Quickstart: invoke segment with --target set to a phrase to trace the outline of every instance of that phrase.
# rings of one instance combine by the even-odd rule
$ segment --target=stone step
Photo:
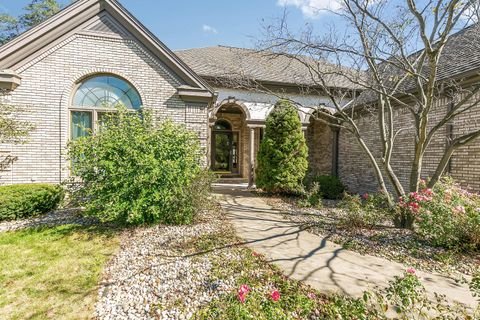
[[[248,183],[248,178],[238,177],[220,177],[216,182],[216,183],[221,184],[237,184]]]

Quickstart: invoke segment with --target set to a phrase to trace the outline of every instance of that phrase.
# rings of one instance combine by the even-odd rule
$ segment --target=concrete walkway
[[[376,257],[359,254],[345,249],[317,235],[307,232],[304,225],[284,220],[279,212],[267,205],[263,199],[255,196],[243,187],[231,185],[217,185],[214,189],[220,199],[220,203],[237,230],[238,235],[245,240],[246,244],[258,252],[265,255],[269,261],[277,265],[284,270],[285,274],[295,279],[300,280],[323,292],[333,292],[342,293],[359,297],[364,290],[372,289],[376,286],[384,287],[396,275],[402,275],[406,268],[400,264]],[[466,285],[458,284],[451,279],[435,274],[423,272],[417,272],[429,294],[433,299],[433,292],[446,295],[449,301],[455,300],[473,307],[477,306],[477,301],[472,296]]]

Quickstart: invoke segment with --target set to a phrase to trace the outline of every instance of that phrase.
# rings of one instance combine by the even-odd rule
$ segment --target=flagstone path
[[[334,292],[347,294],[353,296],[360,296],[364,290],[372,289],[376,286],[384,287],[397,275],[402,275],[408,266],[377,257],[365,255],[350,251],[319,236],[308,232],[305,225],[285,220],[279,211],[274,210],[261,198],[256,196],[245,188],[237,185],[216,185],[214,189],[220,200],[222,207],[234,225],[239,236],[251,247],[256,251],[266,256],[268,261],[278,265],[289,276],[295,279],[300,280],[323,292]],[[471,294],[466,284],[460,284],[449,278],[436,274],[417,271],[419,277],[432,299],[434,292],[446,295],[448,300],[461,302],[473,307],[477,305],[477,301]]]

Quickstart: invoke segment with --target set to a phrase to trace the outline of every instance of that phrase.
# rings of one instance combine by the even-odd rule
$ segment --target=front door
[[[223,174],[238,174],[238,134],[233,132],[216,132],[214,131],[212,135],[212,170],[218,173]]]

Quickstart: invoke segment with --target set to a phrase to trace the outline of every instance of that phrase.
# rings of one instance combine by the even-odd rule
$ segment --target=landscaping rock
[[[192,317],[196,310],[223,294],[234,290],[234,278],[211,283],[209,279],[212,266],[211,259],[216,258],[221,254],[227,259],[241,259],[223,249],[201,252],[189,251],[188,246],[199,237],[218,232],[224,226],[214,218],[212,222],[202,223],[190,226],[158,226],[147,228],[142,228],[130,231],[120,250],[107,267],[105,271],[104,279],[99,290],[99,300],[96,306],[96,318],[101,319],[188,319]]]
[[[98,220],[94,218],[80,216],[80,209],[66,209],[62,210],[54,211],[44,215],[32,218],[20,220],[3,222],[0,223],[0,233],[2,232],[13,231],[27,228],[44,227],[51,227],[70,224],[84,225],[85,226],[98,224]]]

